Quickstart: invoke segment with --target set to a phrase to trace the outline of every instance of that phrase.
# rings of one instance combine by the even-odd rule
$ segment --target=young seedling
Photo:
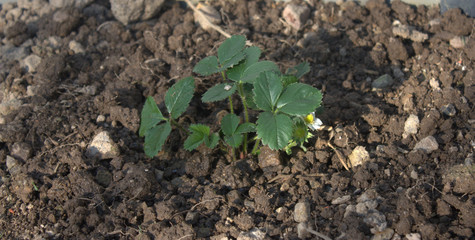
[[[146,101],[141,114],[141,123],[138,136],[145,137],[144,150],[147,156],[152,157],[156,155],[162,148],[172,129],[170,125],[175,125],[183,131],[188,132],[175,120],[185,112],[190,102],[194,92],[194,79],[191,77],[187,77],[175,83],[167,92],[165,96],[165,104],[169,114],[168,118],[164,117],[162,113],[159,109],[153,97],[149,96]]]
[[[261,142],[275,150],[286,150],[289,154],[291,146],[299,146],[305,150],[304,144],[312,134],[308,131],[318,129],[321,122],[315,115],[315,110],[321,106],[322,95],[319,90],[309,85],[297,82],[299,78],[310,71],[308,63],[303,63],[288,69],[285,74],[281,73],[277,65],[270,61],[259,61],[261,50],[257,47],[245,47],[246,39],[242,36],[232,36],[220,45],[217,52],[217,56],[210,56],[199,61],[192,71],[203,76],[209,76],[216,73],[220,73],[222,81],[205,92],[201,98],[204,103],[219,101],[228,98],[229,102],[230,113],[222,118],[220,134],[211,132],[208,126],[200,124],[192,124],[187,131],[175,121],[185,111],[188,106],[194,91],[194,81],[192,77],[185,78],[173,85],[166,95],[165,104],[169,113],[169,118],[164,117],[151,97],[147,98],[142,114],[142,121],[139,134],[145,137],[145,153],[149,156],[154,156],[160,150],[171,131],[171,125],[175,125],[189,135],[184,144],[185,150],[193,150],[203,143],[210,148],[216,147],[220,141],[230,147],[233,159],[235,159],[235,150],[242,146],[242,152],[247,155],[248,133],[257,132],[252,153],[257,153]],[[239,95],[244,112],[244,119],[240,119],[234,112],[231,98],[234,93]],[[249,122],[249,107],[260,112],[256,124]]]

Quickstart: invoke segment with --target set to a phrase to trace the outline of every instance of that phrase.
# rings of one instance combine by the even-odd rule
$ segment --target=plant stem
[[[258,137],[256,140],[253,148],[251,154],[256,155],[257,153],[260,142],[260,140]]]
[[[169,119],[172,124],[173,125],[179,128],[180,130],[188,135],[190,135],[190,132],[186,129],[179,123],[173,119],[171,118]]]
[[[247,123],[249,122],[249,118],[247,104],[246,98],[244,94],[243,83],[241,82],[239,82],[238,86],[238,90],[240,97],[241,95],[241,99],[243,106],[244,110],[245,122]],[[243,145],[243,151],[246,156],[247,153],[247,146],[248,134],[246,133],[244,134]]]
[[[233,146],[231,149],[231,153],[233,161],[235,162],[236,160],[235,149]]]
[[[233,114],[234,114],[233,104],[232,101],[232,97],[230,96],[228,97],[229,103],[230,113]],[[223,82],[227,81],[226,80],[225,72],[223,71],[221,71],[222,79],[223,77]]]

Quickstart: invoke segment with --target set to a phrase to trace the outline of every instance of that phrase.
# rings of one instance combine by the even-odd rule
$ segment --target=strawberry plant
[[[254,146],[252,152],[256,154],[261,143],[275,150],[288,150],[293,146],[299,146],[305,149],[303,145],[311,135],[308,130],[317,130],[322,123],[315,115],[315,111],[321,104],[322,96],[319,90],[307,84],[299,83],[298,80],[310,70],[308,63],[303,63],[288,69],[283,75],[275,63],[270,61],[259,61],[261,50],[256,46],[246,47],[246,38],[238,35],[225,40],[219,47],[217,51],[217,56],[208,56],[197,63],[192,71],[205,77],[215,74],[220,74],[222,80],[203,94],[201,98],[203,103],[213,102],[228,99],[230,113],[222,118],[220,131],[213,134],[208,126],[200,124],[191,124],[187,130],[176,121],[187,108],[194,92],[194,81],[192,77],[187,77],[179,81],[168,90],[165,97],[165,104],[168,111],[168,117],[164,117],[152,98],[148,97],[142,111],[139,135],[145,137],[145,153],[151,157],[157,154],[161,149],[172,129],[172,124],[189,135],[184,144],[185,150],[193,150],[203,143],[210,148],[216,147],[219,142],[231,148],[232,157],[235,158],[235,149],[242,147],[242,152],[247,155],[249,142],[248,134],[253,134]],[[243,106],[244,116],[242,120],[235,114],[232,99],[232,94],[238,94]],[[250,123],[249,118],[249,108],[260,112],[256,123]]]

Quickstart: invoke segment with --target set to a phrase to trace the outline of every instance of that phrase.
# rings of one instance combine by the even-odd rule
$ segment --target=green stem
[[[257,153],[260,142],[260,138],[257,138],[256,140],[253,148],[251,154],[256,155]]]
[[[233,146],[231,149],[231,153],[233,161],[236,162],[237,160],[236,161],[235,149]]]
[[[230,113],[233,114],[234,114],[233,104],[232,101],[232,97],[230,96],[228,97],[229,103]],[[223,77],[223,82],[227,81],[226,80],[226,76],[224,71],[221,71],[222,79]]]
[[[171,117],[169,120],[171,124],[179,128],[180,130],[188,135],[190,135],[190,132],[186,129],[179,123],[173,119]]]
[[[249,116],[248,111],[246,98],[244,94],[243,83],[241,82],[239,82],[238,87],[238,91],[241,98],[244,110],[245,120],[246,123],[250,122],[249,121]],[[244,134],[243,145],[243,151],[245,155],[247,154],[248,134],[246,133]]]

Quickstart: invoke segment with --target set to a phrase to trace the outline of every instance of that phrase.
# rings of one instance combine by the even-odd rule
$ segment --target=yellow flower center
[[[307,115],[304,119],[304,121],[308,124],[313,124],[314,120],[314,116],[311,114]]]

